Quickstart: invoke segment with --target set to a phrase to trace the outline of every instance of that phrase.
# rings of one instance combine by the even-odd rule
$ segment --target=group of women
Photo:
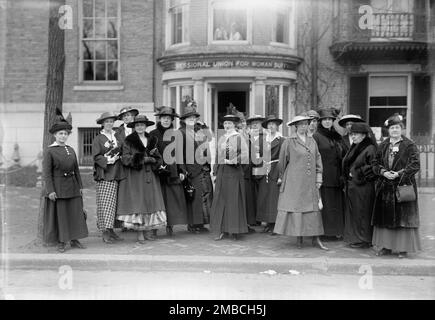
[[[242,234],[256,231],[252,228],[263,223],[265,233],[295,236],[298,249],[303,246],[303,237],[312,237],[312,245],[328,251],[323,242],[342,239],[355,248],[375,246],[379,255],[398,252],[400,257],[420,249],[418,229],[419,225],[416,182],[414,176],[419,171],[419,155],[416,145],[402,134],[404,126],[403,118],[395,113],[384,123],[390,134],[379,146],[369,126],[358,115],[347,115],[338,120],[334,109],[311,110],[292,119],[287,125],[291,127],[291,135],[285,139],[278,130],[283,121],[272,115],[265,118],[257,114],[245,120],[243,114],[232,108],[223,118],[224,133],[218,138],[214,148],[210,147],[213,137],[207,126],[200,121],[194,104],[189,104],[180,117],[171,107],[161,107],[156,114],[158,121],[155,129],[148,133],[146,129],[155,123],[133,108],[124,108],[117,114],[105,112],[97,120],[102,132],[93,140],[94,176],[96,182],[97,228],[102,231],[104,243],[112,243],[123,240],[113,229],[133,230],[137,232],[137,244],[156,239],[157,230],[166,227],[166,233],[172,237],[174,225],[187,225],[187,229],[193,233],[208,231],[205,225],[210,224],[211,231],[217,235],[216,241],[230,235],[235,240]],[[69,240],[72,247],[85,248],[78,240],[88,236],[81,197],[81,181],[74,150],[65,143],[72,127],[64,119],[50,128],[57,141],[46,150],[44,170],[47,193],[44,235],[47,242],[57,241],[61,252],[65,251],[65,245]],[[395,195],[402,185],[413,186],[413,196],[405,201]],[[180,118],[182,124],[177,131],[174,127],[174,118]],[[116,131],[113,127],[116,119],[125,122]],[[210,173],[216,176],[214,189]],[[343,137],[337,129],[348,132]]]

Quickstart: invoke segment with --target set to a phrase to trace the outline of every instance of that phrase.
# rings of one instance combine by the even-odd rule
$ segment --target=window
[[[187,103],[194,99],[194,86],[192,85],[178,85],[176,86],[170,86],[169,89],[169,104],[170,106],[175,108],[178,113],[182,113],[187,105]]]
[[[79,138],[79,150],[78,154],[79,160],[79,166],[93,166],[92,147],[92,143],[95,137],[100,133],[101,129],[99,128],[78,128]]]
[[[383,137],[387,135],[387,131],[380,132],[386,119],[395,113],[401,114],[405,119],[404,123],[407,123],[406,119],[408,114],[408,76],[371,76],[369,79],[369,124],[374,130],[379,139],[382,132]]]
[[[215,41],[247,41],[249,38],[248,13],[248,9],[242,7],[233,1],[213,1],[211,6],[212,10],[211,19],[212,17],[212,33],[211,38]]]
[[[266,102],[266,108],[265,112],[266,116],[270,115],[274,115],[279,118],[279,85],[266,85],[266,94],[265,98]]]
[[[290,7],[277,7],[274,11],[274,18],[272,21],[272,42],[276,43],[280,43],[290,45]]]
[[[167,33],[169,36],[169,45],[184,43],[189,42],[189,0],[169,0],[168,17],[168,25],[169,29]]]
[[[106,82],[115,82],[119,81],[119,40],[120,18],[120,0],[82,0],[82,13],[80,39],[80,81],[91,82],[105,81]]]

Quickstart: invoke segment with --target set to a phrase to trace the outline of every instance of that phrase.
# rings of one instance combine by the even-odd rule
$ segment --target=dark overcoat
[[[172,148],[171,145],[176,146],[176,136],[178,132],[174,130],[172,125],[168,128],[164,128],[159,121],[155,129],[150,132],[150,136],[157,138],[157,147],[162,158],[164,169],[163,168],[158,171],[162,189],[163,196],[165,204],[167,217],[167,224],[171,226],[179,224],[187,224],[187,205],[182,183],[179,177],[180,173],[186,174],[186,172],[181,165],[177,165],[175,152],[181,151],[176,148]],[[168,146],[167,154],[171,148],[170,159],[165,159],[165,150]]]
[[[196,135],[200,127],[195,127],[195,129],[188,129],[183,122],[182,125],[178,130],[181,134],[181,136],[177,137],[177,149],[182,150],[183,154],[181,166],[188,175],[188,181],[195,187],[194,199],[190,201],[187,201],[187,219],[189,225],[197,225],[208,224],[210,220],[209,204],[204,201],[204,195],[210,192],[211,184],[211,179],[210,175],[211,169],[211,156],[206,136],[200,137]]]
[[[246,200],[244,178],[244,172],[241,163],[246,162],[248,149],[244,139],[236,132],[228,136],[222,136],[219,140],[217,148],[217,159],[214,172],[216,172],[216,187],[211,210],[211,221],[210,225],[213,232],[218,233],[225,232],[233,234],[239,234],[248,232],[246,216]],[[233,160],[233,164],[223,164],[224,159]]]
[[[350,243],[358,243],[362,242],[371,243],[372,235],[371,218],[375,195],[375,184],[376,176],[373,171],[372,163],[376,156],[376,144],[367,137],[358,144],[353,144],[343,160],[343,174],[345,178],[345,217],[344,240]]]
[[[388,161],[390,150],[390,138],[386,139],[380,144],[373,164],[375,173],[380,177],[376,185],[376,196],[374,205],[372,222],[374,226],[385,228],[397,228],[401,227],[414,228],[419,227],[418,196],[415,175],[420,169],[420,163],[419,152],[415,143],[404,136],[402,136],[403,141],[400,142],[398,152],[394,155],[394,159],[391,168]],[[399,181],[401,185],[412,185],[417,197],[415,201],[398,203],[395,194]],[[392,181],[385,178],[382,173],[390,170],[399,172],[399,177]]]
[[[126,178],[120,181],[118,192],[118,206],[117,215],[146,214],[150,214],[159,211],[165,211],[165,208],[158,175],[155,173],[162,163],[161,157],[157,147],[157,139],[145,133],[148,140],[146,148],[135,131],[134,132],[127,136],[122,147],[122,162],[124,166]]]
[[[279,195],[279,187],[277,184],[279,173],[278,163],[280,150],[285,138],[281,136],[277,136],[274,140],[266,143],[267,152],[270,154],[270,160],[266,164],[266,169],[267,175],[260,177],[257,199],[257,216],[256,220],[258,221],[270,223],[275,223],[277,214],[277,206]]]

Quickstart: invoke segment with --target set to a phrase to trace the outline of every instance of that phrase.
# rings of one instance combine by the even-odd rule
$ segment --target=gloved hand
[[[53,192],[48,195],[48,196],[51,201],[56,201],[57,196],[55,192]]]
[[[153,157],[144,157],[144,162],[145,164],[152,163],[150,164],[156,163],[156,159]]]

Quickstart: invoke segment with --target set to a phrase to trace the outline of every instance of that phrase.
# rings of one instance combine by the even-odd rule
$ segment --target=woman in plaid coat
[[[114,226],[117,204],[118,182],[124,178],[123,169],[120,159],[120,143],[116,137],[113,129],[114,121],[117,120],[117,115],[110,112],[104,112],[97,121],[97,124],[101,124],[103,128],[99,135],[95,137],[92,146],[92,151],[94,162],[94,179],[96,182],[97,221],[97,226],[99,230],[103,232],[103,241],[110,244],[116,241],[124,240],[113,231]]]

